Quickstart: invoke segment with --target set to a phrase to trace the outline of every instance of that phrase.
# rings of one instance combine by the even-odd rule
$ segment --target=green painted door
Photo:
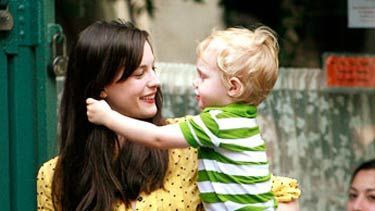
[[[51,40],[54,34],[59,31],[60,27],[54,23],[55,17],[54,0],[0,0],[0,131],[0,200],[1,210],[36,210],[36,175],[40,164],[48,159],[55,153],[56,137],[56,88],[54,75],[49,73],[48,66],[51,62]]]

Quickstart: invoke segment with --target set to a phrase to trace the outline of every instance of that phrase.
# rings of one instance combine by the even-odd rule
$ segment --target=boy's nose
[[[363,207],[363,203],[365,203],[365,202],[363,198],[359,196],[354,202],[353,205],[353,210],[355,211],[359,211],[363,210],[362,205]]]
[[[192,84],[193,88],[197,88],[198,86],[198,78],[196,78],[194,79]]]

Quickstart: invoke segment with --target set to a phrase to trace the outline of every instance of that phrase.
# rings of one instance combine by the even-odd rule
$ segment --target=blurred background
[[[0,137],[1,185],[0,203],[8,210],[35,210],[35,174],[41,164],[56,154],[56,111],[63,81],[64,63],[57,65],[53,62],[58,56],[65,57],[64,50],[68,51],[82,29],[97,20],[111,20],[119,18],[129,20],[150,33],[155,55],[161,72],[162,89],[165,98],[164,117],[177,117],[198,112],[191,86],[195,71],[195,48],[198,42],[208,36],[213,29],[222,29],[233,26],[250,27],[261,24],[269,26],[278,33],[280,46],[280,76],[272,93],[259,107],[259,120],[264,138],[267,142],[273,174],[296,178],[299,182],[302,193],[300,200],[301,210],[344,210],[351,172],[360,162],[375,157],[375,1],[361,0],[265,0],[261,1],[231,0],[22,0],[0,0],[0,43],[3,51],[0,57],[0,93],[2,98],[0,124],[3,133]]]

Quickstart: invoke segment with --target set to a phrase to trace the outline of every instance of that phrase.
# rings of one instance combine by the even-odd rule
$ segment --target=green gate
[[[55,17],[54,0],[0,0],[0,104],[0,192],[0,200],[1,210],[36,210],[36,175],[40,164],[48,159],[55,153],[56,133],[56,91],[54,75],[49,73],[48,67],[51,63],[51,39],[57,33],[61,32],[61,28],[54,23]]]

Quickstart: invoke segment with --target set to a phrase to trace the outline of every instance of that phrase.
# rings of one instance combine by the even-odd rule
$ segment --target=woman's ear
[[[242,95],[244,87],[243,83],[241,82],[239,78],[235,77],[231,77],[229,80],[229,85],[228,95],[231,97],[238,97]]]
[[[106,90],[105,89],[101,91],[100,94],[100,98],[105,99],[107,96]]]

